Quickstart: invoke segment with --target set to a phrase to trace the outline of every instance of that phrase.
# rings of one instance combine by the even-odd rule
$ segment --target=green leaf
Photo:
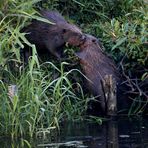
[[[117,44],[113,46],[111,50],[113,50],[119,46],[127,40],[127,37],[125,37],[120,39],[119,39],[117,43],[115,43]]]

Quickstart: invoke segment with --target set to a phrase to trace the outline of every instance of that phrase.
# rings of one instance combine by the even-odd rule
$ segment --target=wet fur
[[[55,11],[45,11],[43,10],[40,12],[43,17],[56,24],[51,24],[35,20],[33,20],[31,24],[26,27],[24,27],[21,31],[26,33],[25,37],[27,38],[29,42],[36,45],[37,51],[39,54],[42,53],[51,54],[55,56],[56,58],[60,59],[62,55],[63,51],[63,47],[67,41],[70,45],[77,46],[78,46],[80,41],[83,39],[83,35],[80,29],[76,26],[67,22],[61,14]],[[28,58],[31,54],[27,45],[26,45],[24,49],[23,50],[25,57],[26,60],[28,60]]]
[[[104,93],[102,87],[102,80],[103,80],[105,75],[112,75],[114,79],[118,82],[120,81],[120,77],[118,73],[115,65],[113,61],[104,53],[103,52],[100,45],[99,44],[98,39],[94,37],[86,34],[86,39],[84,43],[80,47],[80,51],[75,54],[79,57],[81,66],[84,73],[88,79],[87,81],[86,79],[86,84],[89,91],[95,96],[98,103],[95,102],[93,105],[93,109],[96,113],[98,110],[98,114],[105,114],[105,102]]]

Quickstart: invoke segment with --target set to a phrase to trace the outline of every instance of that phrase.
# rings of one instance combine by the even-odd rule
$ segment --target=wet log
[[[113,77],[112,75],[105,75],[103,80],[102,81],[102,85],[103,89],[102,87],[104,94],[106,107],[106,111],[107,115],[111,115],[112,116],[117,114],[117,89],[116,85],[117,85],[116,81]]]

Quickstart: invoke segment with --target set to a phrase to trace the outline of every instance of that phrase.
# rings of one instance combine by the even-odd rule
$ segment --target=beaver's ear
[[[79,51],[74,54],[80,59],[85,60],[85,53],[80,51]]]

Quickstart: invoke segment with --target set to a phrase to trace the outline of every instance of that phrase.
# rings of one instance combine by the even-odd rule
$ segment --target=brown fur
[[[77,46],[79,46],[80,41],[84,39],[83,35],[80,29],[76,26],[67,22],[61,15],[61,14],[55,11],[42,11],[40,12],[43,17],[56,24],[53,24],[55,25],[35,20],[33,20],[31,24],[21,30],[26,33],[26,37],[31,43],[36,45],[37,51],[40,53],[48,51],[48,52],[58,58],[61,58],[62,52],[62,48],[67,41],[70,45]],[[26,48],[24,52],[28,52],[28,50]],[[25,55],[30,55],[27,53],[25,53]]]
[[[80,46],[80,51],[75,54],[79,57],[81,66],[84,73],[88,79],[86,83],[88,88],[92,93],[92,94],[98,98],[97,100],[100,102],[103,112],[105,112],[105,102],[104,93],[102,87],[102,81],[104,80],[104,76],[107,75],[112,75],[114,79],[115,79],[118,83],[120,79],[115,65],[113,61],[104,53],[103,53],[100,45],[98,41],[95,37],[86,34],[86,39],[84,43]]]

